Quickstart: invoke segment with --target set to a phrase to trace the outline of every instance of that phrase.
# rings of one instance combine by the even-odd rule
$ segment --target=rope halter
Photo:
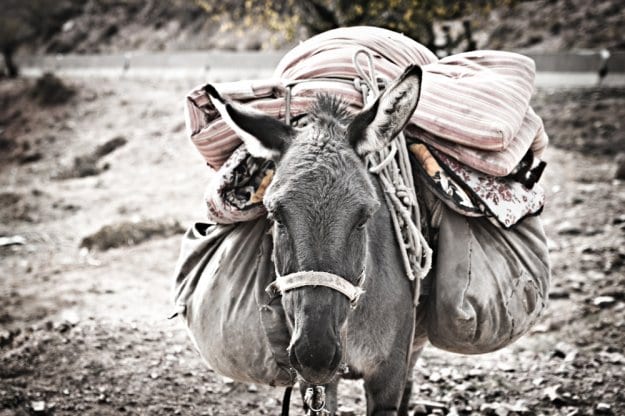
[[[288,291],[308,286],[324,286],[339,292],[349,299],[352,308],[355,308],[360,297],[364,292],[362,286],[365,280],[365,270],[363,270],[358,279],[356,286],[344,278],[335,274],[325,272],[313,271],[302,271],[281,276],[279,275],[272,283],[267,286],[265,290],[270,296],[274,296],[278,294],[283,294]]]

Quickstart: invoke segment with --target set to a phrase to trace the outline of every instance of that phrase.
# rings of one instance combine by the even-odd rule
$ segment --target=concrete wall
[[[597,72],[602,62],[599,51],[584,51],[586,52],[568,53],[531,53],[526,55],[532,58],[536,63],[537,72]],[[608,71],[611,72],[625,73],[625,52],[612,52],[608,62]]]
[[[66,54],[19,57],[17,60],[20,66],[26,68],[37,68],[44,70],[103,68],[112,69],[148,68],[169,69],[187,69],[191,68],[203,70],[218,69],[274,68],[285,52],[252,52],[191,51],[187,52],[155,53],[147,53],[143,52],[119,54],[86,55]]]
[[[214,69],[226,69],[231,68],[236,70],[255,69],[273,69],[285,52],[250,52],[190,51],[188,52],[156,53],[135,53],[100,55],[49,55],[24,57],[18,60],[22,67],[35,67],[46,70],[94,68],[161,68],[165,69],[190,68],[209,70]],[[535,60],[538,72],[596,72],[602,62],[598,51],[588,51],[575,53],[532,53],[527,55]],[[613,52],[608,62],[609,72],[625,73],[625,52]]]

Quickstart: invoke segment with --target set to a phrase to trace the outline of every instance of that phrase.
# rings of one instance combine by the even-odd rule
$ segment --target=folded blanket
[[[284,118],[286,111],[286,89],[291,88],[291,116],[296,116],[306,112],[315,95],[323,91],[340,95],[355,111],[363,106],[361,94],[352,81],[358,77],[352,61],[355,52],[365,47],[373,56],[376,73],[387,82],[394,79],[410,64],[422,64],[423,74],[421,98],[411,122],[405,130],[408,135],[419,138],[474,169],[494,176],[506,176],[511,172],[531,147],[538,158],[548,143],[541,119],[531,110],[529,103],[533,88],[535,68],[532,60],[520,54],[498,51],[477,51],[453,55],[440,60],[424,46],[400,34],[383,29],[367,27],[354,27],[337,29],[320,34],[304,42],[286,54],[276,68],[273,79],[219,84],[215,85],[221,94],[233,100],[248,104],[275,117]],[[241,142],[234,132],[221,119],[201,86],[187,96],[187,127],[193,142],[211,167],[218,169]],[[367,65],[362,56],[362,66]]]
[[[460,181],[466,173],[471,179],[453,189],[458,210],[468,215],[485,215],[496,218],[507,229],[525,216],[539,212],[544,202],[542,188],[531,190],[502,177],[510,175],[531,148],[535,159],[539,158],[548,143],[542,121],[529,106],[535,73],[534,61],[522,55],[498,51],[477,51],[453,55],[440,60],[424,46],[400,34],[383,29],[368,27],[339,28],[320,34],[300,44],[285,55],[276,68],[273,78],[215,84],[221,95],[280,119],[305,114],[320,91],[340,96],[355,113],[363,106],[362,93],[353,60],[356,52],[365,48],[372,57],[375,71],[381,85],[394,80],[410,64],[420,64],[423,72],[421,96],[416,110],[404,132],[411,141],[424,143],[437,152],[437,159],[452,174],[460,172]],[[185,109],[188,135],[210,167],[216,171],[205,195],[210,220],[220,223],[230,223],[255,219],[264,212],[261,202],[262,192],[270,181],[272,172],[269,166],[259,166],[246,152],[241,140],[220,117],[202,85],[188,93]],[[361,67],[367,68],[366,57],[362,54],[357,58]],[[479,192],[496,188],[507,190],[500,194]],[[447,186],[455,181],[444,179],[444,192],[451,191]],[[241,180],[241,175],[252,173],[258,177]],[[462,197],[461,187],[470,193]]]

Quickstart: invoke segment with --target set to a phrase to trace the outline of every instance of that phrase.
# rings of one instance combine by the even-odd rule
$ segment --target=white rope
[[[358,279],[357,285],[354,285],[343,277],[331,273],[315,271],[304,271],[288,274],[283,276],[277,275],[276,279],[266,287],[265,291],[269,294],[273,295],[278,293],[282,294],[291,290],[309,286],[324,286],[339,292],[348,298],[352,306],[355,307],[360,297],[365,292],[362,288],[366,274],[364,269]]]
[[[421,222],[419,206],[415,193],[415,188],[405,138],[401,132],[388,146],[375,154],[371,154],[367,157],[370,172],[378,175],[384,192],[385,200],[390,212],[395,232],[398,240],[400,251],[407,276],[411,281],[415,281],[415,305],[418,300],[420,285],[420,280],[424,278],[431,269],[432,257],[432,251],[421,230]],[[379,96],[379,90],[372,55],[367,49],[360,49],[353,55],[353,64],[361,79],[355,79],[354,86],[362,93],[364,106]],[[368,65],[368,75],[363,69],[357,57],[361,54],[366,57]]]

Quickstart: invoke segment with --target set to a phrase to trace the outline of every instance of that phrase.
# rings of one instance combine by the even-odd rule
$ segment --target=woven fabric
[[[545,196],[543,188],[537,183],[530,190],[516,180],[483,174],[457,162],[440,151],[432,150],[452,179],[463,184],[471,193],[476,203],[487,217],[495,219],[499,225],[507,229],[519,224],[526,217],[539,214],[544,206]]]
[[[291,116],[306,113],[317,92],[326,92],[339,95],[355,110],[362,108],[362,98],[358,89],[346,82],[358,77],[351,58],[357,50],[365,48],[372,54],[377,75],[387,81],[394,80],[409,64],[420,64],[423,70],[421,100],[406,130],[407,135],[419,138],[474,169],[494,176],[504,176],[510,173],[531,146],[538,158],[548,143],[542,121],[529,107],[535,72],[534,61],[522,55],[498,51],[477,51],[453,55],[440,60],[424,46],[400,34],[383,29],[368,27],[339,28],[320,34],[304,42],[286,54],[278,65],[272,79],[224,83],[215,85],[222,95],[253,107],[277,118],[284,118],[286,86],[302,80],[316,80],[296,84],[292,91]],[[199,86],[188,95],[186,108],[188,132],[193,142],[210,166],[217,170],[242,142],[219,116],[206,94]],[[366,68],[364,56],[361,65]]]

